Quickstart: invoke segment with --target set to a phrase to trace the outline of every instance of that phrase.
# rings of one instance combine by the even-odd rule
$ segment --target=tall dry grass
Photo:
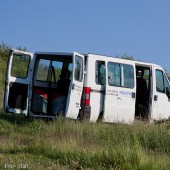
[[[46,122],[42,120],[31,120],[20,116],[10,115],[1,112],[0,117],[0,163],[0,167],[2,168],[6,165],[19,165],[26,164],[31,169],[47,169],[45,168],[54,169],[168,169],[170,166],[170,136],[169,121],[153,124],[141,123],[131,125],[111,124],[100,123],[92,124],[87,121],[80,122],[68,120],[61,118],[52,122]]]

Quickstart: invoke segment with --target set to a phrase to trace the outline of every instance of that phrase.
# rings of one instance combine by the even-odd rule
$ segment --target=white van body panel
[[[168,119],[170,116],[170,98],[165,94],[167,93],[158,92],[157,87],[157,83],[159,83],[159,80],[155,80],[157,79],[156,76],[156,70],[161,71],[163,74],[167,79],[168,81],[168,79],[164,71],[161,67],[157,66],[154,66],[153,69],[153,100],[152,107],[151,120],[157,120]]]
[[[108,70],[107,68],[106,71],[106,90],[104,106],[104,114],[103,121],[106,122],[112,122],[127,123],[131,123],[134,121],[135,113],[135,99],[136,87],[135,64],[132,62],[128,60],[123,62],[115,59],[110,59],[109,61],[110,63],[123,64],[127,64],[133,67],[133,79],[134,83],[133,88],[118,87],[109,85],[108,80],[109,75]],[[121,70],[121,75],[123,79],[123,70]],[[108,66],[108,60],[106,65]],[[134,98],[133,96],[134,94]]]
[[[85,87],[89,87],[91,88],[90,99],[91,112],[90,117],[90,122],[96,122],[98,119],[100,114],[103,110],[104,106],[104,95],[105,87],[104,85],[100,85],[96,83],[96,63],[97,61],[101,61],[105,62],[106,58],[105,56],[104,58],[101,56],[92,54],[88,54],[86,64],[86,73],[84,85]]]
[[[104,96],[104,94],[97,92],[93,91],[92,93],[91,91],[91,100],[90,98],[91,102],[90,101],[91,105],[91,111],[90,118],[90,122],[96,122],[98,119],[100,114],[103,110]]]
[[[20,51],[21,50],[12,49],[10,52],[10,56],[9,56],[7,72],[6,79],[5,90],[4,105],[4,109],[9,112],[14,113],[27,115],[28,113],[28,104],[29,100],[28,99],[29,93],[31,89],[30,88],[30,75],[32,75],[33,68],[32,57],[33,59],[33,54],[28,52]],[[10,92],[10,88],[11,84],[27,85],[27,92],[26,108],[24,109],[11,108],[9,105],[9,97],[11,93]],[[28,55],[30,57],[30,61],[27,70],[28,68],[27,77],[25,78],[21,78],[12,76],[11,71],[12,67],[13,57],[14,53],[16,55]],[[16,95],[19,97],[19,95],[17,95],[19,92],[20,91],[15,91]]]

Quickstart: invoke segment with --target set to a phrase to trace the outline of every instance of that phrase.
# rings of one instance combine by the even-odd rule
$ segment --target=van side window
[[[133,66],[124,64],[121,64],[122,74],[123,72],[122,79],[122,87],[133,88],[134,86],[134,71]]]
[[[170,85],[168,80],[166,76],[164,75],[165,88],[167,96],[170,97]]]
[[[133,88],[134,86],[134,69],[132,65],[124,64],[113,63],[109,62],[108,65],[108,84],[111,86],[116,86],[120,87]]]
[[[160,70],[156,70],[156,88],[157,92],[159,92],[164,93],[165,91],[164,85],[164,81],[163,72]]]
[[[109,61],[108,66],[108,84],[111,86],[116,86],[120,87],[121,85],[121,73],[120,64],[116,63],[110,63]]]
[[[13,57],[11,71],[11,76],[21,78],[27,78],[28,73],[28,69],[30,60],[30,56],[28,55],[21,54],[23,55],[21,55],[13,54]]]
[[[170,86],[169,82],[167,78],[163,72],[163,71],[160,70],[156,70],[156,89],[157,91],[162,93],[166,93],[167,96],[170,97]]]
[[[81,57],[77,56],[75,56],[75,71],[74,76],[75,80],[79,81],[80,83],[82,81],[83,75],[83,59]]]
[[[101,61],[96,61],[96,84],[101,85],[105,85],[106,83],[106,73],[105,62]]]

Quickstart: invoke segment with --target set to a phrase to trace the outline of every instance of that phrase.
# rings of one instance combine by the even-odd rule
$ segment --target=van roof
[[[33,54],[38,55],[61,55],[68,56],[72,56],[73,53],[63,52],[40,52],[38,51]]]
[[[128,60],[128,63],[134,63],[136,65],[144,65],[148,66],[153,65],[151,66],[156,66],[161,67],[158,65],[150,62],[135,60],[131,60],[125,59],[112,56],[103,55],[99,54],[87,53],[89,54],[79,53],[85,56],[85,57],[89,56],[87,57],[96,57],[94,58],[98,57],[96,58],[100,57],[100,59],[105,60],[107,58],[108,61],[110,57],[111,58],[114,58],[116,62],[117,60],[117,62],[120,61],[126,61],[127,64],[127,60]],[[73,54],[73,52],[40,52],[38,51],[33,54],[38,55],[59,55],[68,56],[72,56]]]
[[[134,60],[136,59],[133,60],[125,59],[117,57],[112,56],[108,56],[98,54],[94,54],[90,53],[87,55],[90,57],[96,57],[94,58],[99,57],[101,57],[99,58],[105,60],[107,56],[107,58],[109,61],[109,58],[114,58],[116,63],[116,60],[118,62],[119,61],[123,61],[121,62],[125,61],[124,62],[126,61],[126,64],[128,60],[128,63],[134,63],[136,65],[142,65],[151,66],[149,65],[160,67],[160,66],[154,63],[144,61]]]

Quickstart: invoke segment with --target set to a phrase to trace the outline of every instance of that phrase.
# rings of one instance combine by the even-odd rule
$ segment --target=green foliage
[[[134,60],[133,56],[130,56],[126,53],[124,54],[119,58],[130,60]]]
[[[8,57],[10,49],[9,45],[8,47],[3,41],[0,45],[0,69],[1,67],[0,71],[4,73],[6,69],[6,64]]]
[[[26,51],[25,52],[27,51],[26,47],[23,47],[19,46],[15,49],[22,51]]]
[[[3,41],[0,45],[0,100],[3,101],[4,91],[5,79],[7,62],[10,48],[11,47],[7,46]],[[1,102],[0,104],[0,108],[2,108],[3,103]]]

